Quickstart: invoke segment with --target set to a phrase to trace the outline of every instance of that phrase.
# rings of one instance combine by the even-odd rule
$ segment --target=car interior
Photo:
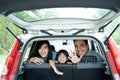
[[[55,74],[53,70],[49,64],[50,63],[45,63],[38,65],[34,63],[27,63],[27,59],[29,55],[30,51],[32,51],[33,50],[35,45],[34,44],[35,40],[30,42],[26,45],[25,50],[24,59],[22,59],[21,63],[21,67],[20,65],[19,70],[17,80],[48,80],[52,80],[50,79],[57,80],[112,80],[111,75],[110,69],[108,68],[108,64],[103,56],[104,54],[104,50],[102,50],[103,45],[102,47],[100,44],[100,43],[95,40],[91,39],[88,39],[89,49],[89,50],[97,52],[95,53],[100,55],[97,57],[96,56],[92,55],[88,55],[82,58],[80,62],[79,63],[69,64],[65,63],[65,64],[56,63],[57,69],[64,72],[63,76]],[[49,40],[50,44],[54,46],[56,52],[60,50],[60,49],[64,49],[68,51],[68,53],[71,49],[75,49],[74,46],[73,39],[62,39],[56,40],[57,39],[53,40]],[[99,62],[97,58],[100,57],[104,58],[102,62]]]
[[[112,39],[112,34],[116,31],[120,24],[120,19],[116,20],[115,19],[120,16],[120,0],[56,0],[21,0],[0,0],[0,12],[2,16],[6,19],[11,22],[10,24],[7,22],[9,25],[4,25],[4,19],[2,25],[14,36],[16,40],[12,48],[11,49],[10,54],[6,60],[5,66],[2,73],[0,80],[55,80],[120,80],[120,54],[119,56],[120,51],[118,50],[116,45]],[[64,49],[68,51],[75,50],[75,47],[73,41],[75,39],[84,39],[88,40],[90,54],[83,57],[79,63],[65,64],[56,63],[56,67],[65,74],[62,75],[62,76],[55,74],[49,63],[45,63],[38,65],[34,63],[28,63],[27,61],[30,54],[34,49],[34,44],[36,41],[43,40],[47,40],[55,47],[55,51],[57,52],[62,49]],[[20,34],[19,34],[11,29],[16,27],[22,30]],[[108,30],[104,28],[109,28],[108,31],[110,30],[110,34],[106,34],[106,30]],[[55,11],[61,13],[65,15],[66,13],[66,16],[62,16],[58,14],[60,13],[55,13]],[[12,26],[12,28],[10,28],[11,24],[17,25],[16,26]],[[6,41],[7,40],[6,38],[2,41]],[[53,12],[49,12],[49,11],[49,10]],[[101,62],[100,58],[102,58]],[[45,13],[46,11],[47,15]],[[54,13],[56,14],[51,14]]]

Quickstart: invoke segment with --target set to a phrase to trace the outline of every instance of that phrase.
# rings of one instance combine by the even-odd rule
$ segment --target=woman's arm
[[[49,60],[49,63],[52,68],[53,68],[54,72],[58,75],[63,75],[63,72],[60,72],[55,65],[55,61],[53,60]]]
[[[29,63],[34,62],[32,63],[40,64],[44,63],[44,60],[41,58],[35,57],[31,57],[30,60],[29,58],[27,62]]]

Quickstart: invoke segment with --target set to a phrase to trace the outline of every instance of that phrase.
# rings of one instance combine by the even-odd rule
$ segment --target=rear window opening
[[[55,49],[56,52],[57,50],[57,53],[60,49],[64,49],[68,51],[69,52],[71,50],[75,50],[74,41],[75,40],[69,39],[62,39],[56,40],[57,39],[53,40],[48,40],[51,46],[52,45],[53,45]],[[90,52],[91,50],[94,51],[99,52],[99,54],[103,55],[103,52],[99,49],[101,49],[99,45],[96,41],[90,40],[88,40],[89,50]],[[32,47],[33,42],[36,42],[34,41],[32,42],[30,42],[26,47],[25,58],[28,58],[29,53]],[[38,39],[37,41],[39,41]]]
[[[21,62],[22,62],[20,68],[18,72],[18,80],[47,80],[51,79],[56,80],[81,80],[112,80],[110,70],[104,56],[104,50],[102,50],[102,47],[104,46],[100,46],[100,45],[97,41],[93,40],[87,40],[89,45],[89,51],[96,52],[97,55],[98,53],[98,56],[94,55],[91,55],[94,53],[89,53],[91,54],[84,57],[83,57],[79,63],[70,64],[64,63],[66,64],[56,63],[56,67],[61,71],[65,73],[62,76],[55,74],[53,70],[49,64],[50,63],[45,63],[37,65],[38,64],[32,63],[28,63],[27,61],[30,54],[30,52],[34,47],[36,45],[32,45],[36,42],[35,40],[28,43],[25,49],[24,55],[23,55],[24,57]],[[70,50],[75,50],[74,40],[72,39],[60,39],[58,40],[54,39],[56,40],[48,40],[50,44],[50,45],[54,46],[56,52],[57,52],[62,49],[64,49],[70,52]],[[100,56],[103,60],[101,61],[99,61]],[[38,40],[36,41],[40,41],[42,40]]]

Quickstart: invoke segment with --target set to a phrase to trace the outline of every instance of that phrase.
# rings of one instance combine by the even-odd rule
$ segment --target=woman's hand
[[[29,63],[33,62],[34,63],[39,64],[37,65],[44,63],[44,60],[41,58],[35,57],[33,57],[29,59],[28,62]]]

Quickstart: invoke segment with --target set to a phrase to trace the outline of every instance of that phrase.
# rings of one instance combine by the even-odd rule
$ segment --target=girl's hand
[[[63,72],[60,72],[57,68],[55,64],[56,61],[52,60],[49,60],[49,63],[52,68],[57,75],[63,75]]]
[[[63,72],[61,72],[57,70],[55,70],[55,73],[58,75],[63,75]]]

